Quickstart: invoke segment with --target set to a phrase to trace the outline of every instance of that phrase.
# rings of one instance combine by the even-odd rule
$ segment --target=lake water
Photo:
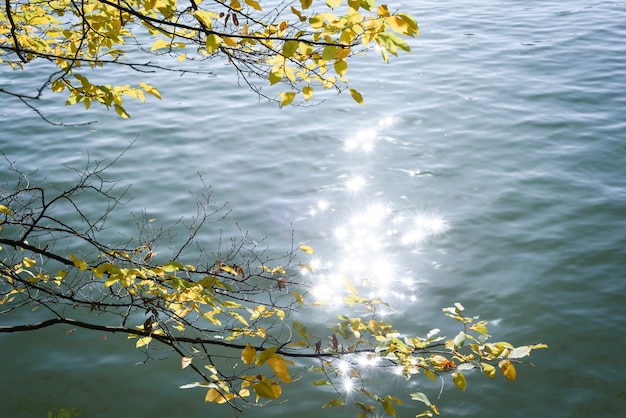
[[[381,267],[399,280],[383,283],[390,301],[400,309],[393,319],[404,331],[425,332],[436,325],[450,334],[456,333],[453,321],[444,320],[440,309],[459,301],[471,312],[493,322],[493,338],[519,344],[546,342],[551,348],[533,353],[532,365],[520,366],[516,383],[471,374],[465,394],[448,385],[438,403],[445,417],[626,417],[623,350],[626,334],[626,2],[592,1],[413,1],[399,6],[416,16],[422,36],[410,43],[415,52],[383,65],[376,56],[354,63],[350,80],[365,95],[366,107],[356,106],[347,93],[311,108],[278,109],[276,105],[259,102],[252,92],[240,86],[227,66],[211,64],[218,76],[139,75],[115,69],[111,77],[146,81],[160,88],[165,100],[129,105],[132,118],[125,122],[111,113],[63,107],[59,97],[46,97],[41,106],[49,118],[66,122],[99,121],[86,127],[53,128],[9,96],[0,96],[0,149],[24,171],[39,169],[38,176],[63,185],[75,178],[63,165],[81,167],[88,161],[114,157],[135,141],[109,174],[131,188],[132,201],[113,219],[112,240],[135,229],[130,212],[144,211],[165,226],[196,212],[192,194],[203,191],[199,175],[210,185],[216,205],[228,203],[229,217],[199,236],[208,248],[219,234],[236,235],[239,227],[280,253],[290,250],[292,236],[313,246],[323,265],[335,265],[352,274],[379,274]],[[71,407],[83,417],[232,417],[233,410],[204,403],[202,391],[177,389],[190,378],[173,355],[138,366],[141,357],[124,338],[80,330],[66,336],[67,328],[58,327],[27,334],[0,335],[0,417],[45,417]],[[319,409],[332,395],[297,384],[287,390],[288,404],[246,411],[242,416],[354,417],[353,409]],[[1,87],[25,88],[44,75],[42,67],[28,74],[0,73]],[[399,416],[408,417],[424,410],[420,404],[400,409]],[[313,308],[302,313],[312,322],[324,315]],[[438,391],[419,378],[410,389],[421,389]],[[6,164],[0,167],[1,181],[9,180]]]

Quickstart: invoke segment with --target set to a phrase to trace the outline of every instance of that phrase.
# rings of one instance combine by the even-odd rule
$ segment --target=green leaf
[[[284,43],[283,48],[282,54],[285,58],[289,58],[293,56],[297,50],[299,45],[299,42],[295,40],[289,40]]]
[[[324,47],[322,54],[322,59],[326,61],[329,61],[335,57],[337,51],[337,47],[334,45],[328,45]]]
[[[381,403],[387,415],[388,415],[395,418],[396,416],[396,412],[394,402],[394,398],[393,398],[389,395],[382,399]]]
[[[306,327],[301,323],[297,321],[294,321],[293,324],[294,329],[298,332],[299,335],[306,339],[308,339],[309,336],[308,336]]]
[[[345,405],[345,401],[343,399],[339,398],[336,398],[323,405],[322,408],[335,407],[339,406],[343,406]]]

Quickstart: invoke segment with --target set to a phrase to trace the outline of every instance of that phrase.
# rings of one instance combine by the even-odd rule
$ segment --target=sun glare
[[[366,181],[364,177],[360,175],[355,175],[347,179],[345,185],[347,190],[351,192],[358,192],[362,190],[365,186],[366,185]]]

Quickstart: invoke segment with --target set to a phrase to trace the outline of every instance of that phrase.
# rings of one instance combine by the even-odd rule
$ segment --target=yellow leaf
[[[203,24],[209,29],[211,29],[212,25],[213,19],[220,17],[217,13],[204,10],[198,10],[194,12],[194,16]]]
[[[151,86],[144,82],[140,82],[140,85],[144,90],[147,93],[152,95],[159,99],[161,99],[161,97],[160,93],[155,87]]]
[[[289,92],[281,93],[283,92],[279,93],[278,93],[281,98],[280,104],[280,108],[288,105],[292,103],[297,93],[293,92]]]
[[[453,373],[452,372],[452,376],[453,382],[457,388],[461,390],[461,391],[465,391],[466,387],[466,378],[461,372],[457,371]]]
[[[218,404],[222,404],[237,396],[234,394],[228,394],[230,393],[223,394],[218,391],[214,388],[211,388],[207,393],[205,397],[205,402],[214,402]]]
[[[364,105],[364,102],[361,94],[356,90],[352,88],[350,88],[350,92],[352,97],[358,104],[363,105]]]
[[[230,314],[240,322],[246,326],[249,326],[249,324],[243,316],[236,312],[232,311],[230,311]]]
[[[469,329],[477,332],[481,334],[488,334],[487,321],[480,321],[470,326]]]
[[[71,253],[69,257],[76,267],[79,267],[80,271],[83,271],[87,269],[88,267],[87,263],[86,262],[79,259],[72,254]]]
[[[276,316],[277,316],[282,320],[284,321],[285,315],[284,311],[280,309],[277,309],[276,312]]]
[[[115,104],[114,107],[117,114],[124,119],[128,119],[130,116],[123,107],[117,104]]]
[[[511,381],[515,381],[516,379],[516,370],[513,364],[508,360],[501,360],[498,365],[501,371],[506,378]]]
[[[304,99],[307,101],[311,99],[313,95],[313,88],[310,86],[305,86],[302,91],[303,91]]]
[[[222,265],[221,268],[224,271],[232,275],[236,276],[238,275],[237,271],[233,268],[227,265]]]
[[[191,364],[193,359],[188,357],[182,357],[181,361],[182,369],[183,369],[187,367]]]
[[[256,366],[260,366],[266,362],[275,355],[276,351],[277,351],[278,347],[271,347],[267,349],[266,349],[257,357],[255,362]]]
[[[299,304],[301,305],[299,306],[304,306],[304,299],[301,293],[293,291],[291,293]]]
[[[24,257],[22,261],[25,266],[29,268],[35,266],[36,262],[36,260],[31,259],[27,257]]]
[[[300,244],[299,249],[308,254],[313,254],[314,252],[313,248],[307,245],[301,245]]]
[[[282,266],[278,266],[271,270],[271,273],[272,275],[277,274],[286,274],[286,272]]]
[[[64,90],[65,86],[65,84],[63,80],[57,79],[52,84],[52,91],[55,92],[60,92]]]
[[[414,18],[410,15],[405,13],[398,13],[398,16],[407,24],[408,30],[408,35],[411,36],[418,35],[419,33],[419,29],[417,23]]]
[[[271,399],[276,399],[280,396],[281,392],[281,387],[277,384],[272,384],[264,381],[253,384],[253,389],[258,397],[261,397]]]
[[[383,399],[381,401],[382,406],[386,413],[388,415],[394,418],[396,417],[396,410],[394,404],[394,398],[388,395]]]
[[[436,381],[437,379],[436,375],[435,374],[432,370],[425,368],[424,367],[423,371],[426,376],[433,381]]]
[[[157,39],[153,44],[151,48],[151,51],[153,51],[165,48],[169,48],[171,43],[162,39]]]
[[[495,377],[496,370],[495,367],[489,364],[485,363],[480,363],[483,373],[489,377],[490,379],[494,379]]]
[[[312,5],[313,1],[314,0],[300,0],[303,11],[304,10],[308,8]]]
[[[256,349],[249,344],[251,343],[248,343],[246,347],[243,350],[241,358],[243,362],[247,365],[251,365],[254,361],[256,356]]]
[[[337,74],[341,77],[343,77],[347,71],[348,67],[347,63],[345,60],[341,59],[342,60],[337,60],[334,65],[335,70]]]
[[[273,85],[279,82],[283,79],[284,75],[284,70],[282,66],[276,65],[275,64],[270,71],[269,76],[269,80],[271,85]]]
[[[3,205],[0,205],[0,212],[10,216],[12,216],[11,212],[9,208]]]
[[[207,38],[205,44],[208,53],[211,54],[217,50],[220,45],[222,40],[218,35],[214,34],[211,34],[207,36]]]
[[[284,383],[288,383],[293,381],[291,377],[286,363],[283,357],[278,355],[275,355],[269,359],[267,363],[272,369],[276,374],[276,376]]]
[[[378,7],[377,12],[377,13],[379,17],[385,17],[390,15],[390,13],[387,6],[386,5],[382,5]]]
[[[293,67],[285,66],[284,69],[285,74],[288,79],[292,82],[294,83],[296,82],[296,78]]]
[[[136,343],[136,348],[140,348],[141,347],[146,346],[151,342],[152,338],[153,337],[147,336],[145,337],[139,338]]]
[[[341,0],[326,0],[326,4],[332,9],[336,8],[337,7],[341,4]]]
[[[224,37],[223,40],[226,45],[232,47],[236,47],[238,44],[237,40],[235,38],[231,37]]]
[[[262,8],[258,2],[253,0],[244,0],[246,4],[255,9],[256,10],[261,11],[262,9]]]

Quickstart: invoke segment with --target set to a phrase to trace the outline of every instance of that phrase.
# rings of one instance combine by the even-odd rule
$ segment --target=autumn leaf
[[[498,365],[501,371],[506,378],[511,381],[515,381],[516,379],[516,370],[513,364],[508,360],[501,360]]]
[[[314,252],[313,248],[307,245],[300,245],[299,248],[302,251],[308,254],[313,254]]]
[[[243,350],[241,358],[243,362],[247,365],[251,365],[254,361],[256,356],[256,349],[249,344],[251,343],[248,343],[246,347]]]
[[[457,388],[461,390],[461,391],[465,391],[466,387],[466,378],[461,372],[457,371],[453,373],[452,372],[452,376],[453,382]]]
[[[286,362],[283,357],[278,355],[274,355],[266,362],[272,369],[276,375],[283,383],[288,383],[293,381],[289,373],[288,367]]]

